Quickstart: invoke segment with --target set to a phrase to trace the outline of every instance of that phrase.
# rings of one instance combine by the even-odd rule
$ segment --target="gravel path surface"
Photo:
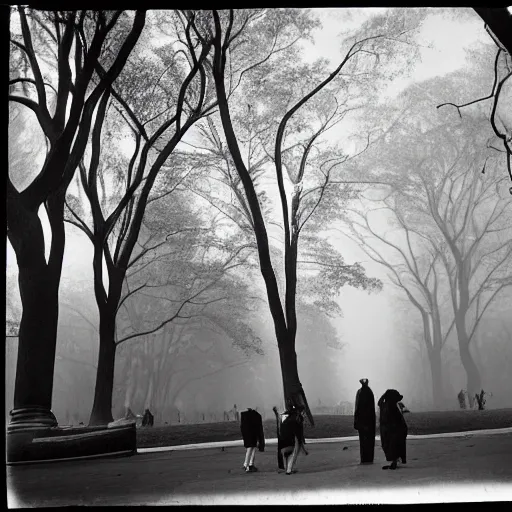
[[[275,447],[271,446],[263,453],[256,453],[257,473],[245,474],[241,468],[244,456],[243,447],[216,448],[139,454],[130,458],[90,460],[7,467],[8,507],[24,507],[90,505],[250,504],[321,503],[413,503],[457,501],[506,501],[512,499],[512,434],[502,434],[408,440],[408,463],[395,471],[381,470],[385,458],[377,440],[374,465],[359,465],[359,449],[357,441],[310,444],[308,456],[300,455],[298,463],[298,472],[290,476],[277,472]]]

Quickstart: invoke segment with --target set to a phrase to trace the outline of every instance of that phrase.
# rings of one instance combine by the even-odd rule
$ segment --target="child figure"
[[[256,448],[257,446],[260,452],[264,452],[265,442],[261,415],[255,410],[248,408],[247,411],[241,412],[241,431],[246,451],[245,460],[243,466],[246,472],[254,472],[258,471],[254,464]]]
[[[294,468],[300,449],[308,456],[308,452],[305,447],[305,441],[303,431],[303,411],[293,406],[291,406],[283,415],[284,420],[280,418],[276,407],[273,408],[277,422],[278,452],[278,465],[279,469],[285,469],[287,476],[295,472]]]

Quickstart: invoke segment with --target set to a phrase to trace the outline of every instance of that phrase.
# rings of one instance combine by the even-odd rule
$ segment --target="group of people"
[[[276,407],[272,408],[276,416],[277,436],[278,441],[277,454],[278,468],[284,470],[287,475],[297,472],[294,469],[300,450],[303,451],[307,456],[308,452],[305,447],[305,442],[303,425],[304,419],[304,410],[290,405],[283,414],[279,414]],[[255,410],[248,408],[248,410],[241,413],[241,430],[246,454],[243,467],[246,472],[254,472],[258,470],[254,464],[256,448],[260,451],[264,451],[265,445],[265,440],[261,415]]]
[[[406,439],[408,431],[407,425],[403,415],[402,395],[395,389],[389,389],[379,398],[378,405],[380,412],[380,427],[381,443],[386,459],[391,464],[383,466],[384,469],[396,470],[399,461],[406,464]],[[297,472],[294,468],[301,450],[308,456],[303,429],[305,409],[290,405],[283,414],[279,414],[277,408],[273,408],[276,419],[278,445],[277,450],[277,456],[278,468],[285,471],[286,476]],[[374,460],[374,453],[376,429],[376,413],[374,396],[366,378],[360,380],[361,386],[356,395],[354,415],[354,428],[359,432],[360,454],[360,464],[372,464]],[[257,447],[261,453],[265,448],[265,440],[261,415],[256,410],[250,409],[241,413],[241,430],[246,452],[243,468],[246,472],[253,472],[257,471],[254,461]]]
[[[399,459],[404,465],[406,461],[406,440],[408,429],[403,413],[402,395],[396,389],[389,389],[379,398],[378,405],[380,412],[380,425],[381,445],[386,456],[386,460],[392,464],[383,466],[383,469],[396,469]],[[368,379],[360,379],[361,388],[357,391],[354,418],[354,428],[359,432],[360,452],[360,458],[361,464],[373,464],[376,428],[376,417],[374,397],[372,390],[368,385]]]

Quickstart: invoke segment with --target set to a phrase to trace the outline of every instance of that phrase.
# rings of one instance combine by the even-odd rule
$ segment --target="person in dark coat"
[[[399,458],[405,465],[406,461],[406,439],[408,431],[407,425],[398,404],[404,397],[396,390],[392,389],[388,389],[377,402],[380,409],[380,424],[381,444],[387,461],[392,461],[390,465],[383,466],[383,469],[396,469]]]
[[[305,441],[303,427],[304,416],[304,411],[292,406],[281,416],[285,419],[280,418],[276,407],[273,408],[277,421],[278,453],[278,465],[279,469],[285,469],[287,475],[297,472],[294,469],[300,449],[308,456],[308,452],[305,447]]]
[[[154,417],[150,411],[149,409],[145,409],[145,410],[142,421],[142,426],[150,426],[152,427],[154,423]]]
[[[264,452],[265,440],[261,415],[255,410],[248,408],[247,411],[243,411],[240,416],[241,426],[241,431],[246,451],[245,460],[243,466],[246,472],[254,472],[258,470],[254,464],[256,449],[257,446],[260,452]]]
[[[360,452],[360,460],[361,464],[369,463],[373,463],[374,457],[375,436],[376,426],[376,419],[374,395],[371,389],[368,385],[368,379],[360,379],[361,386],[356,395],[354,417],[354,428],[359,432]]]

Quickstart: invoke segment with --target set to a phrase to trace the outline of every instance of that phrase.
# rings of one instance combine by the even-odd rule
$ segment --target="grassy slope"
[[[406,419],[410,434],[428,434],[497,428],[512,427],[512,409],[499,409],[484,411],[472,411],[422,412],[406,414]],[[137,444],[140,448],[220,441],[229,441],[241,439],[240,428],[237,422],[225,422],[183,425],[162,426],[150,428],[138,428],[137,433]],[[356,435],[357,431],[353,429],[353,416],[316,415],[314,428],[306,425],[305,434],[307,438],[315,438],[338,437]],[[275,420],[269,419],[264,422],[264,430],[266,438],[276,438]]]

